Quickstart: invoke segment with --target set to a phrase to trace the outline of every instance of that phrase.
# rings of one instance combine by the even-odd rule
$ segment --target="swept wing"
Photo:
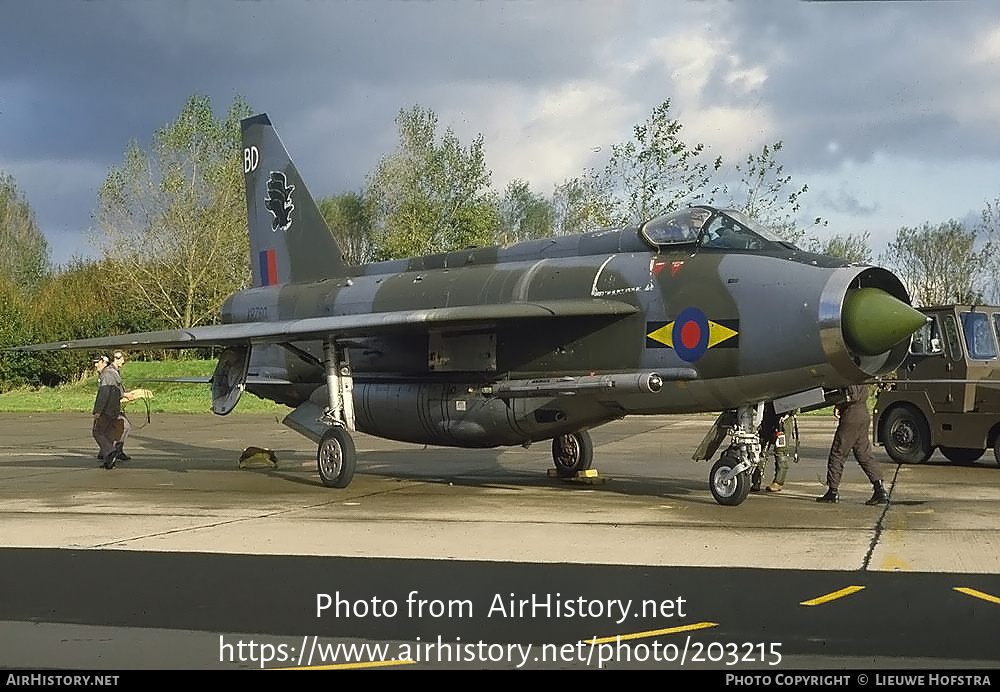
[[[41,351],[121,348],[184,348],[313,340],[331,335],[338,337],[381,336],[434,329],[486,329],[505,323],[543,319],[595,317],[620,318],[637,312],[638,307],[619,301],[600,299],[580,299],[448,307],[400,311],[315,317],[274,321],[237,323],[140,333],[20,346],[10,350]]]

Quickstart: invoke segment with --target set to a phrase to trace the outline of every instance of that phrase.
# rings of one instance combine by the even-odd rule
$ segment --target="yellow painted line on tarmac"
[[[340,670],[357,669],[376,668],[390,666],[415,664],[417,661],[409,660],[392,660],[390,661],[379,661],[336,664],[313,666],[303,666],[283,668],[271,668],[266,670]]]
[[[969,587],[953,587],[956,591],[990,602],[1000,604],[1000,597],[985,593]]]
[[[854,585],[855,586],[849,586],[834,592],[812,599],[800,602],[800,605],[811,606],[819,605],[844,597],[865,589],[867,587]]]
[[[583,640],[584,644],[594,645],[639,639],[702,629],[718,626],[718,623],[706,622],[702,622],[693,624],[661,629],[601,638],[595,638]]]

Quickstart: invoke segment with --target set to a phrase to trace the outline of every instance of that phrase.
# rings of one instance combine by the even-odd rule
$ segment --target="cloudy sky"
[[[544,194],[588,165],[600,165],[611,144],[622,141],[653,107],[669,97],[687,141],[703,143],[732,163],[767,143],[783,140],[782,162],[797,184],[808,184],[803,215],[828,219],[828,233],[871,232],[877,252],[900,226],[976,217],[987,202],[1000,197],[1000,4],[993,0],[864,2],[597,0],[426,0],[422,1],[176,0],[0,0],[0,169],[16,176],[49,240],[55,262],[93,253],[86,239],[97,192],[111,166],[120,163],[129,139],[147,145],[155,129],[174,120],[191,93],[209,94],[221,115],[237,94],[271,117],[315,197],[361,188],[364,176],[394,145],[396,112],[416,104],[433,109],[465,142],[482,132],[495,188],[518,176]]]

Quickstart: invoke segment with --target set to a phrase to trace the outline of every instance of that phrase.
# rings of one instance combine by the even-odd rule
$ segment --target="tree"
[[[569,179],[556,186],[552,197],[553,225],[553,234],[560,235],[579,233],[597,229],[602,225],[596,222],[592,213],[592,200],[601,196],[594,190],[593,179],[585,176]]]
[[[589,195],[585,214],[601,227],[640,223],[656,216],[700,200],[710,202],[718,190],[710,186],[713,175],[721,166],[721,157],[710,163],[706,162],[707,149],[704,144],[689,145],[681,139],[682,124],[669,116],[669,99],[654,108],[647,119],[633,127],[633,135],[630,140],[612,146],[608,163],[601,173],[589,172],[590,185],[582,185]]]
[[[367,179],[365,194],[377,248],[376,259],[408,257],[472,246],[492,244],[499,224],[498,200],[490,187],[491,172],[486,168],[481,134],[466,148],[449,127],[440,139],[437,134],[438,119],[433,111],[415,106],[409,110],[401,110],[395,120],[400,134],[397,150],[382,159]]]
[[[167,325],[182,328],[214,321],[225,297],[249,284],[249,255],[240,140],[240,120],[251,113],[242,97],[236,97],[224,119],[215,118],[209,96],[192,95],[175,121],[156,131],[148,153],[133,141],[128,145],[122,166],[113,167],[99,193],[99,203],[93,217],[103,233],[93,241],[115,269],[108,276],[120,293],[157,309]]]
[[[908,288],[914,303],[918,305],[929,305],[955,303],[977,303],[982,301],[984,282],[984,272],[992,260],[993,246],[988,242],[978,248],[977,230],[967,230],[959,221],[951,220],[936,226],[925,223],[919,228],[902,227],[897,232],[895,240],[889,243],[885,262],[896,270]]]
[[[348,192],[337,195],[321,198],[317,203],[320,212],[340,247],[346,261],[350,264],[358,265],[371,261],[376,251],[373,242],[369,211],[362,194],[354,192]]]
[[[117,299],[113,289],[109,288],[108,277],[114,274],[115,269],[110,260],[97,261],[74,258],[51,275],[35,293],[31,302],[33,329],[31,341],[46,342],[81,339],[100,335],[149,331],[163,327],[162,319],[152,305],[144,304],[131,305]],[[47,384],[71,380],[90,369],[92,353],[77,351],[60,351],[32,354],[40,366],[39,379]]]
[[[547,237],[553,234],[554,209],[552,204],[542,196],[531,191],[527,182],[516,178],[508,184],[500,204],[500,226],[497,241],[499,245],[509,245],[523,240]]]
[[[1000,248],[1000,196],[994,200],[987,203],[981,214],[981,220],[978,230],[992,249]],[[1000,255],[994,253],[990,260],[990,268],[987,273],[989,277],[988,288],[992,301],[996,304],[1000,304]]]
[[[0,171],[0,256],[0,275],[6,277],[18,288],[30,293],[37,289],[50,270],[48,242],[37,226],[33,211],[11,175]]]
[[[872,253],[870,245],[870,233],[866,231],[859,234],[835,235],[823,241],[812,237],[809,242],[809,250],[815,253],[843,259],[858,264],[870,264],[872,257]]]
[[[734,167],[740,178],[737,194],[733,201],[734,206],[773,231],[779,236],[792,243],[799,243],[805,235],[805,231],[796,228],[795,214],[801,209],[799,198],[809,190],[805,184],[800,187],[792,186],[792,176],[784,173],[783,165],[778,162],[777,157],[783,146],[782,140],[769,145],[765,144],[759,153],[748,155],[744,162]],[[822,219],[816,218],[813,224],[822,224]]]
[[[32,320],[29,302],[25,295],[25,291],[5,275],[0,274],[0,347],[20,345],[33,342]],[[32,354],[0,351],[0,391],[37,381],[40,368],[39,361]]]

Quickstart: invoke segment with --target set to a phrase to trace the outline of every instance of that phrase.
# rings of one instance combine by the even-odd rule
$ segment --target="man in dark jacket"
[[[847,400],[836,406],[835,411],[839,421],[828,459],[827,492],[816,501],[826,503],[836,503],[839,498],[838,490],[848,453],[853,452],[855,458],[874,487],[873,496],[864,504],[871,505],[885,504],[890,500],[884,486],[881,469],[874,457],[872,443],[870,437],[871,417],[868,408],[869,385],[853,385],[846,388]]]
[[[121,378],[121,369],[125,362],[125,354],[121,351],[115,351],[109,369],[114,369],[114,375],[117,379],[117,383],[123,392],[123,397],[121,401],[121,409],[115,427],[115,436],[118,452],[116,461],[128,461],[132,458],[124,452],[124,446],[131,428],[130,423],[124,411],[124,405],[135,400],[139,390],[126,391]]]
[[[94,365],[98,373],[98,389],[93,410],[93,436],[99,447],[100,455],[104,460],[103,466],[107,469],[114,468],[117,458],[117,449],[115,429],[118,418],[121,413],[120,401],[124,393],[124,388],[116,370],[110,366],[109,358],[103,355],[95,358]]]

